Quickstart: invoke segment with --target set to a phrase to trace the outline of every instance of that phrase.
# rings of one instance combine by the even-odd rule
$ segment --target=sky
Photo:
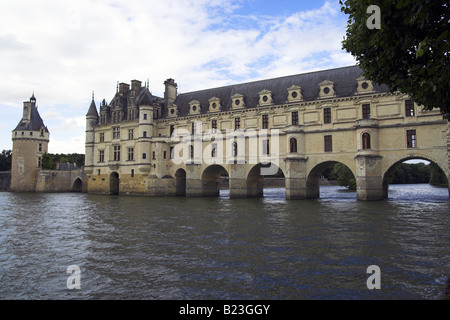
[[[23,101],[28,101],[34,92],[39,112],[50,132],[49,153],[84,153],[85,116],[92,100],[92,93],[98,108],[102,100],[111,101],[116,91],[117,82],[129,83],[135,79],[148,83],[152,94],[163,97],[165,79],[174,78],[180,93],[258,80],[347,66],[356,64],[355,58],[341,49],[347,23],[347,16],[341,12],[338,0],[321,1],[277,0],[130,0],[126,1],[104,0],[43,0],[37,1],[21,0],[17,1],[3,1],[0,17],[0,106],[2,113],[0,120],[0,150],[12,149],[11,132],[21,120]]]

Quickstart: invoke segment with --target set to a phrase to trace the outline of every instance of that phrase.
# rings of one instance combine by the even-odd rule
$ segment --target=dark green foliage
[[[430,179],[430,166],[426,164],[422,163],[413,164],[407,163],[402,163],[395,166],[392,170],[389,177],[389,184],[404,184],[425,183],[429,183]]]
[[[449,42],[450,34],[449,24],[450,16],[450,6],[448,0],[340,0],[341,10],[349,16],[346,36],[343,41],[343,48],[354,56],[362,69],[365,77],[379,84],[386,84],[393,91],[400,91],[410,95],[411,99],[428,109],[439,108],[446,118],[450,120],[450,92],[449,88],[450,78],[450,46]],[[367,9],[371,4],[380,7],[381,29],[369,29],[366,24],[372,12],[367,13]]]
[[[84,165],[85,154],[76,154],[78,153],[70,154],[47,154],[47,153],[43,155],[42,160],[42,168],[46,170],[52,170],[56,169],[56,164],[59,163],[76,163],[77,167],[83,167]]]
[[[0,171],[10,171],[11,169],[12,151],[10,150],[3,150],[0,154]]]
[[[332,169],[331,174],[337,181],[340,186],[344,186],[351,190],[356,190],[356,180],[351,170],[346,166],[340,163],[337,163],[333,165]]]
[[[432,185],[439,186],[447,187],[448,186],[448,182],[447,177],[446,177],[444,172],[442,171],[440,167],[433,163],[431,163],[430,166],[430,179],[429,183]]]

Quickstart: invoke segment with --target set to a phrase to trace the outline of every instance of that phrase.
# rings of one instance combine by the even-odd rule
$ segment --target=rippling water
[[[226,190],[217,198],[160,198],[104,196],[81,194],[28,194],[0,193],[0,299],[441,299],[450,270],[450,239],[448,190],[427,185],[393,185],[390,189],[390,200],[371,202],[356,201],[356,194],[336,187],[321,187],[321,199],[288,201],[284,199],[284,189],[267,189],[262,199],[228,199]],[[368,265],[378,265],[381,270],[381,290],[369,290],[366,285]],[[75,264],[81,268],[81,290],[68,290],[66,283],[69,276],[66,268]]]

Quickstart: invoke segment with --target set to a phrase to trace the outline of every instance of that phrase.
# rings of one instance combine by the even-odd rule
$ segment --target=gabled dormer
[[[287,89],[288,93],[288,102],[298,102],[303,100],[302,94],[301,91],[301,87],[296,85],[293,85]]]
[[[319,98],[329,98],[334,97],[336,96],[334,88],[334,84],[332,81],[326,80],[320,83],[319,84],[320,89],[319,94]]]
[[[221,111],[221,103],[220,99],[216,97],[212,97],[212,98],[208,100],[209,104],[209,112],[217,112]]]
[[[368,80],[363,76],[362,76],[358,78],[357,79],[357,90],[356,94],[374,93],[374,89],[372,81]]]
[[[244,96],[241,94],[237,94],[239,93],[235,94],[231,97],[232,101],[232,109],[241,109],[245,107],[245,105]]]
[[[178,116],[178,108],[176,104],[171,104],[168,108],[168,115],[166,115],[170,118],[173,118]]]
[[[201,110],[201,106],[199,101],[195,100],[193,100],[188,104],[190,105],[189,112],[190,115],[196,115],[200,114]]]
[[[264,89],[258,93],[260,98],[259,101],[259,105],[262,106],[272,105],[273,103],[272,93],[270,90]]]

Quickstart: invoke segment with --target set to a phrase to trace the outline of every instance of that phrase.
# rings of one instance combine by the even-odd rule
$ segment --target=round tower
[[[48,152],[49,132],[42,119],[39,114],[34,93],[29,101],[23,102],[23,117],[17,126],[12,132],[13,149],[12,154],[11,177],[11,191],[20,192],[34,192],[36,187],[36,180],[37,172],[42,166],[42,159],[44,154]]]

